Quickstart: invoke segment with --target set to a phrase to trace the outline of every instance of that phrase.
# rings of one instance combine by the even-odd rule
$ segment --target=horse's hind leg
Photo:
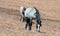
[[[22,19],[22,15],[20,15],[20,22]]]
[[[26,18],[26,22],[25,29],[27,29],[28,23],[28,18]]]
[[[23,21],[24,23],[25,19],[23,16]]]
[[[28,25],[28,24],[26,24],[25,27],[26,30]]]

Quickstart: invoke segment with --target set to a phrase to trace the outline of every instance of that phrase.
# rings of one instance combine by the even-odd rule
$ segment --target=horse
[[[36,31],[40,32],[41,21],[39,11],[34,7],[27,7],[29,8],[24,7],[20,7],[22,15],[21,13],[21,15],[23,19],[23,22],[25,19],[26,23],[25,28],[26,30],[28,25],[29,26],[29,30],[31,30],[32,25],[32,21],[35,17],[36,21]]]

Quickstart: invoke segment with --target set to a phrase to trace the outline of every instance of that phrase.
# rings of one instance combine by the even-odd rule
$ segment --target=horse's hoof
[[[21,21],[24,22],[26,21]]]
[[[37,30],[35,30],[38,32],[41,32]]]
[[[20,20],[21,22],[21,19]]]
[[[27,29],[27,27],[24,28]]]
[[[31,29],[27,29],[30,30],[31,32]]]
[[[38,32],[40,32],[39,30]]]

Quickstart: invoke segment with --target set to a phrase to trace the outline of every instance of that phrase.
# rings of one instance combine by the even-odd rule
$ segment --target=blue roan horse
[[[34,17],[36,20],[36,28],[39,33],[40,31],[41,21],[39,11],[34,7],[27,7],[29,8],[24,7],[20,7],[21,18],[22,16],[24,22],[25,19],[26,23],[25,28],[26,30],[28,25],[29,26],[29,30],[31,30],[32,25],[32,21]]]

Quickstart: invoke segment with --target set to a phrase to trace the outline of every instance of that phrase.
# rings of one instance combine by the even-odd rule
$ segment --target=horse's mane
[[[39,10],[35,7],[33,7],[36,11],[37,14],[40,15],[39,12]]]

